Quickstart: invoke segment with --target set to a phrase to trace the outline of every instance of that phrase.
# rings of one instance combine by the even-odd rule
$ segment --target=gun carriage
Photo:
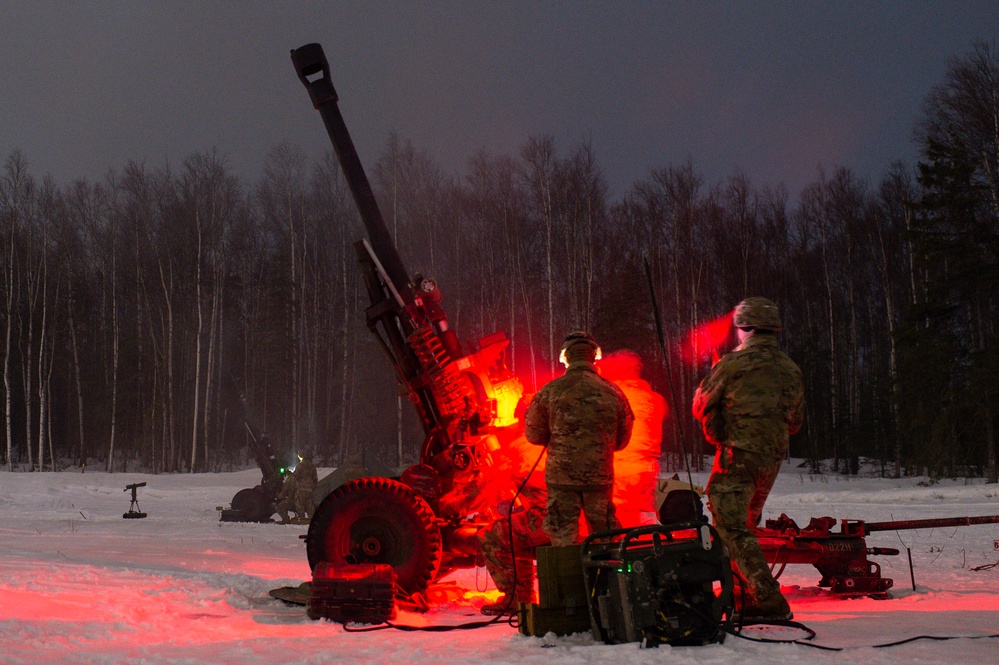
[[[780,566],[777,575],[788,564],[812,564],[822,575],[818,585],[841,597],[854,597],[867,596],[884,599],[894,580],[881,576],[881,565],[870,560],[868,556],[892,556],[900,554],[899,549],[867,546],[865,537],[873,532],[967,526],[999,523],[999,515],[989,516],[925,519],[879,522],[842,519],[838,531],[833,530],[838,521],[831,517],[812,518],[804,528],[800,527],[784,513],[777,520],[766,520],[765,526],[757,529],[756,534],[766,559],[773,567]]]

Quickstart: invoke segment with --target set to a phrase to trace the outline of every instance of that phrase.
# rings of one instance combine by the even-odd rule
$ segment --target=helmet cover
[[[777,305],[772,301],[763,297],[750,297],[742,301],[736,306],[733,318],[733,325],[739,328],[753,329],[777,332],[783,328]]]
[[[568,352],[573,347],[584,345],[590,349],[593,355],[592,360],[600,360],[602,353],[600,346],[592,335],[585,331],[573,331],[565,339],[562,345],[559,358],[563,365],[567,366],[572,362],[576,360],[586,359],[586,352],[581,349],[577,351],[583,351],[583,355]],[[574,356],[570,361],[569,356]]]

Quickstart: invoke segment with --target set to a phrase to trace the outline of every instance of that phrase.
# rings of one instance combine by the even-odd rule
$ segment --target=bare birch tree
[[[19,304],[20,288],[20,273],[18,261],[17,245],[25,211],[30,204],[30,198],[34,187],[33,180],[29,175],[27,162],[22,153],[14,151],[6,160],[0,185],[0,212],[7,227],[5,237],[7,244],[5,255],[5,342],[4,365],[6,463],[8,471],[12,470],[14,452],[12,419],[13,407],[12,353],[16,340],[16,310]]]

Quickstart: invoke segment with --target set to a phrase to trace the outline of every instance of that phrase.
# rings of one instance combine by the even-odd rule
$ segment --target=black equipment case
[[[395,572],[389,564],[335,564],[321,561],[314,570],[307,607],[307,615],[312,619],[326,618],[339,623],[351,622],[373,624],[383,623],[395,617],[394,593],[395,589]]]
[[[703,645],[723,642],[725,634],[723,622],[731,623],[733,579],[729,561],[716,530],[702,521],[667,525],[655,525],[598,532],[587,537],[582,546],[582,557],[592,630],[595,639],[607,643],[641,642],[650,647],[664,643],[681,646]]]

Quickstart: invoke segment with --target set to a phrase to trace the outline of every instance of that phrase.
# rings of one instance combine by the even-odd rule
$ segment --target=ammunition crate
[[[538,607],[546,609],[587,607],[587,599],[581,549],[579,545],[561,547],[545,546],[537,548],[537,574],[539,589]]]
[[[539,590],[539,604],[520,603],[518,612],[519,633],[530,636],[542,636],[550,632],[560,636],[589,631],[591,628],[580,545],[561,547],[538,547],[537,552],[537,575]]]

